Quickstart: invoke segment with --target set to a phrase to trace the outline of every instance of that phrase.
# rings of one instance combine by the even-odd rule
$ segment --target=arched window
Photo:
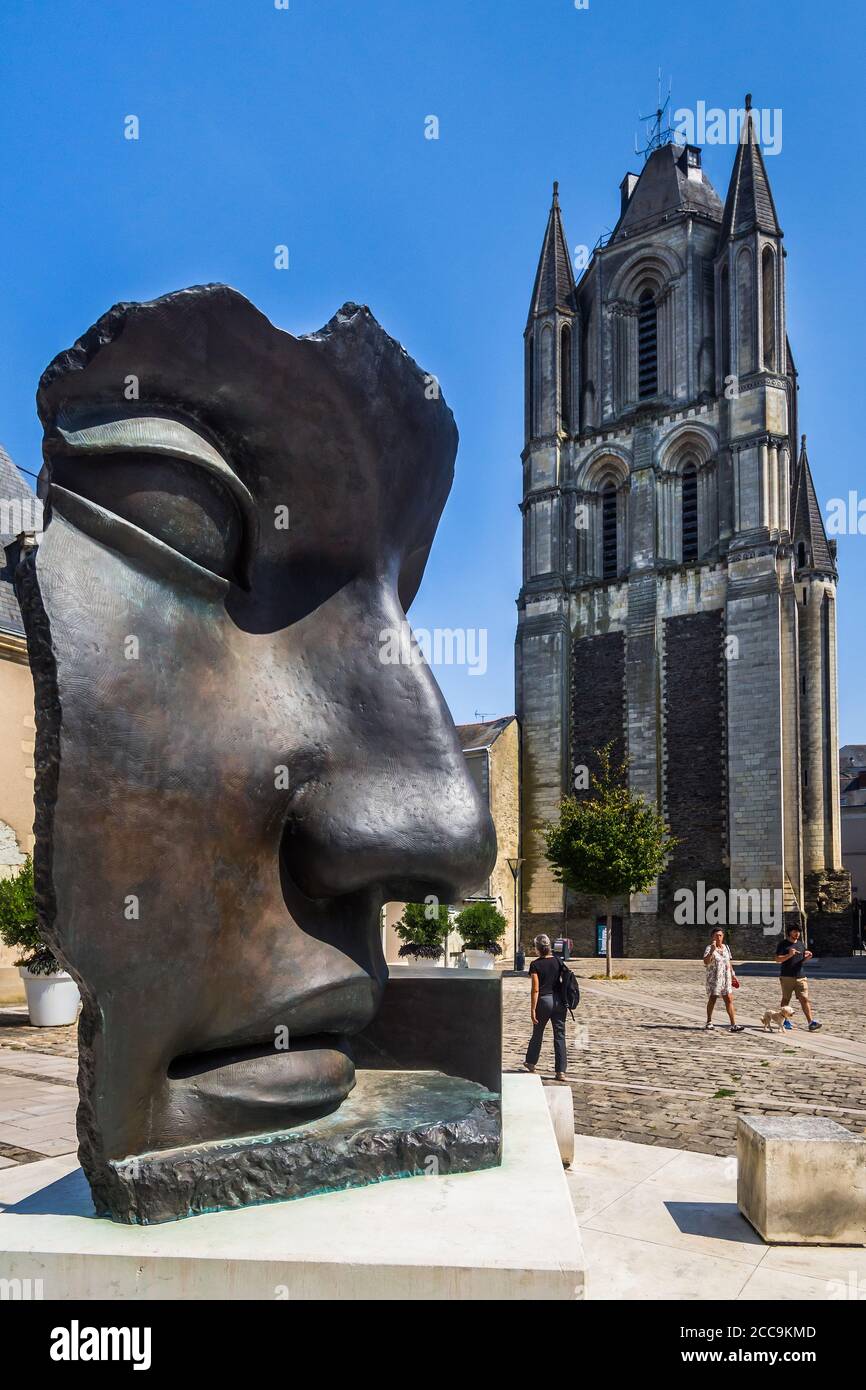
[[[776,370],[775,282],[775,273],[774,256],[770,247],[765,247],[762,254],[762,327],[764,368],[771,371]]]
[[[656,396],[658,388],[658,369],[657,362],[658,352],[657,311],[653,293],[647,288],[641,295],[638,302],[638,394],[641,399]]]
[[[561,429],[567,434],[571,434],[572,422],[572,372],[571,331],[566,325],[561,329],[560,350],[560,417]]]
[[[617,500],[616,485],[612,482],[607,482],[601,491],[602,507],[602,578],[616,578],[618,571]]]
[[[697,493],[697,472],[694,464],[687,464],[682,476],[682,509],[681,514],[682,536],[682,558],[684,562],[692,561],[698,559],[698,516]]]
[[[535,392],[533,352],[534,338],[531,333],[527,340],[527,358],[526,362],[527,382],[527,391],[528,437],[533,438],[535,431]]]
[[[797,567],[802,570],[806,565],[806,550],[805,543],[801,541],[798,543],[797,552]]]

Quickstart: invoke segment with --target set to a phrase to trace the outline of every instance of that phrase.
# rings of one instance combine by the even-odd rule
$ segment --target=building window
[[[688,464],[682,475],[682,558],[684,562],[697,560],[698,556],[698,515],[697,492],[697,472],[694,464]]]
[[[797,549],[797,562],[798,568],[803,569],[806,564],[806,557],[805,542],[799,542]]]
[[[567,434],[571,434],[572,422],[572,411],[571,407],[572,393],[571,330],[567,327],[563,327],[561,331],[560,349],[560,411],[561,429]]]
[[[657,309],[653,295],[648,289],[641,294],[638,304],[638,392],[640,400],[657,395],[658,385],[658,373],[657,356],[658,352]]]
[[[606,579],[615,578],[618,572],[617,500],[616,488],[614,482],[608,482],[602,490],[602,577]]]

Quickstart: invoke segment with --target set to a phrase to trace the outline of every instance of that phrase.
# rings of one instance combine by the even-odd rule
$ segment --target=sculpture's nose
[[[302,892],[315,899],[375,889],[387,900],[418,901],[431,894],[444,903],[457,902],[479,887],[493,867],[497,842],[491,816],[471,779],[446,705],[430,670],[405,640],[395,644],[387,639],[395,631],[404,639],[407,633],[403,611],[386,604],[332,634],[327,689],[340,713],[313,775],[301,783],[291,799],[283,840],[284,865]],[[339,640],[350,630],[364,634],[346,645]]]

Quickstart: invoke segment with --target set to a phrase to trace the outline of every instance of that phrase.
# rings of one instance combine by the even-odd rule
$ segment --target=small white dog
[[[765,1011],[762,1018],[762,1022],[766,1031],[773,1031],[774,1024],[781,1029],[785,1019],[790,1019],[793,1015],[794,1011],[791,1006],[786,1005],[776,1009],[769,1009]]]

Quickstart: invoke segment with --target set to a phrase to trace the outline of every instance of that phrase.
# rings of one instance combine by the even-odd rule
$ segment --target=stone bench
[[[739,1210],[766,1242],[783,1244],[866,1245],[866,1136],[853,1134],[832,1120],[813,1116],[739,1115],[737,1131],[737,1199]]]

